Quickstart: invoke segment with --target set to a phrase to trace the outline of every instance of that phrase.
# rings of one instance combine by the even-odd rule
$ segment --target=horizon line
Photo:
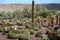
[[[0,3],[1,4],[33,4],[31,3]],[[60,3],[34,3],[37,4],[60,4]]]

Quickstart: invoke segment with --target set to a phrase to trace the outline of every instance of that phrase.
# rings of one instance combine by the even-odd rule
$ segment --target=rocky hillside
[[[31,7],[31,5],[23,4],[0,4],[0,12],[3,11],[7,11],[5,12],[11,11],[12,12],[16,10],[23,10],[25,6],[26,7]]]
[[[60,4],[43,4],[40,6],[42,6],[50,10],[60,10]]]
[[[7,11],[5,12],[9,11],[14,12],[12,11],[19,10],[23,10],[24,7],[31,7],[31,4],[0,4],[0,12],[3,11]],[[48,9],[53,10],[60,10],[60,4],[40,4],[40,6],[41,6]]]

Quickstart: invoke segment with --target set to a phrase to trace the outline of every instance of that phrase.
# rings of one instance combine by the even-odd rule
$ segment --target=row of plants
[[[44,40],[60,40],[59,37],[60,39],[60,28],[56,28],[51,27],[47,28],[50,30],[47,30],[45,34],[41,33],[42,31],[40,29],[39,33],[38,31],[35,36],[43,39]],[[45,37],[44,38],[44,36],[45,36]]]
[[[0,18],[3,19],[20,19],[18,20],[25,18],[32,18],[32,11],[29,11],[28,8],[26,8],[22,11],[17,10],[13,12],[6,12],[4,11],[0,12]],[[45,18],[52,15],[56,15],[60,14],[60,13],[59,13],[56,11],[45,11],[41,12],[38,12],[34,14],[35,17],[39,16],[43,16],[41,17]]]
[[[28,29],[21,29],[19,28],[16,30],[11,27],[10,26],[9,31],[8,28],[5,30],[4,29],[1,25],[0,27],[0,32],[5,33],[3,34],[7,33],[8,37],[9,38],[14,39],[18,39],[19,38],[23,40],[29,40],[30,36],[30,33]],[[8,33],[6,32],[8,31]]]
[[[26,29],[20,29],[18,28],[18,30],[15,30],[11,28],[9,26],[8,29],[7,29],[9,32],[8,32],[8,37],[11,38],[12,37],[12,39],[19,38],[19,39],[28,40],[31,37],[29,36],[29,38],[28,38],[28,34],[30,35],[30,34],[33,34],[36,33],[36,35],[34,35],[41,38],[43,38],[41,32],[38,32],[36,33],[36,31],[38,31],[41,28],[41,26],[39,26],[39,24],[35,23],[35,26],[34,29],[32,28],[32,23],[31,22],[26,22],[24,25],[25,25]],[[2,26],[0,27],[0,32],[3,32],[4,31],[4,28]],[[56,35],[60,35],[60,30],[57,30],[57,34]],[[52,31],[53,28],[49,28],[49,33]],[[25,34],[26,29],[29,29],[27,30],[29,32]],[[52,38],[53,36],[51,36]],[[50,36],[49,37],[50,38]],[[27,38],[25,39],[25,38]],[[59,33],[59,34],[58,33]],[[49,34],[50,35],[50,34]],[[13,36],[13,37],[12,36]],[[48,38],[47,39],[48,39]]]
[[[8,37],[14,39],[18,38],[23,40],[29,40],[30,37],[30,34],[33,34],[36,33],[36,31],[38,31],[42,27],[39,25],[38,20],[37,21],[34,20],[35,22],[34,22],[34,28],[32,27],[32,23],[30,19],[31,19],[31,14],[29,15],[28,14],[25,15],[25,14],[22,13],[20,11],[17,11],[13,13],[4,13],[4,12],[0,13],[0,17],[1,19],[9,19],[9,20],[12,19],[13,21],[16,20],[17,21],[17,19],[19,24],[24,24],[25,25],[26,29],[20,29],[19,28],[17,30],[14,30],[13,28],[10,28],[8,27],[8,29],[5,30],[5,28],[1,26],[1,28],[0,28],[0,32],[5,32],[8,31],[7,35],[8,34]],[[47,18],[49,16],[53,15],[54,13],[51,14],[50,15],[48,15],[48,13],[46,12],[39,13],[39,15],[37,14],[35,16],[37,16],[37,19],[38,19],[38,15],[39,17],[42,16],[43,18]],[[45,40],[45,39],[43,39],[43,35],[41,34],[41,32],[39,32],[36,34],[36,36],[42,38],[43,40]],[[4,13],[3,15],[2,13]],[[47,38],[47,40],[49,39]],[[27,22],[27,21],[29,21]],[[27,29],[29,29],[27,30]],[[30,18],[30,19],[29,18]],[[13,19],[14,19],[14,20]],[[30,21],[29,20],[30,20]]]
[[[4,34],[5,32],[7,32],[9,38],[11,38],[11,39],[16,39],[18,38],[23,40],[28,40],[30,38],[30,34],[33,34],[36,33],[36,31],[38,31],[40,29],[40,26],[38,24],[35,23],[35,26],[34,29],[32,28],[32,22],[29,21],[28,22],[26,22],[27,19],[25,20],[24,18],[23,20],[18,20],[18,22],[19,24],[23,24],[22,26],[25,25],[25,27],[26,29],[23,28],[23,29],[19,28],[17,30],[14,30],[11,26],[6,26],[6,25],[5,26],[2,26],[2,25],[0,26],[0,32],[2,32]],[[10,25],[12,21],[14,23],[12,20],[9,21]],[[2,22],[1,23],[2,23]],[[25,23],[24,22],[25,22]],[[14,25],[14,24],[13,24]],[[21,25],[20,25],[21,26]],[[7,28],[6,27],[7,27]]]

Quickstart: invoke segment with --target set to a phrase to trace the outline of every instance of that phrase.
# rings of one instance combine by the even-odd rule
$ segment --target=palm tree
[[[34,29],[34,0],[32,0],[32,26]]]

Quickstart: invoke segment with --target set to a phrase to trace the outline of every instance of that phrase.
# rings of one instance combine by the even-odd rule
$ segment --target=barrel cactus
[[[49,39],[46,34],[42,34],[41,37],[42,40],[49,40]]]
[[[29,28],[30,34],[34,34],[35,32],[35,30],[31,29],[30,30]]]
[[[27,30],[24,29],[24,30],[21,30],[22,32],[19,34],[19,38],[23,40],[29,40],[30,37],[30,32]],[[24,31],[25,30],[25,31]]]
[[[8,33],[10,31],[11,27],[10,26],[7,26],[3,27],[3,34],[6,33]]]
[[[41,32],[37,32],[35,36],[37,37],[41,37],[42,32],[41,34]]]
[[[8,37],[12,39],[16,39],[19,38],[19,34],[16,32],[9,31],[8,36]]]
[[[4,31],[2,26],[1,28],[0,26],[0,32],[3,32]]]
[[[34,27],[35,31],[38,31],[39,30],[39,26],[37,25]]]
[[[59,36],[60,38],[60,29],[58,29],[57,32],[57,36]]]

